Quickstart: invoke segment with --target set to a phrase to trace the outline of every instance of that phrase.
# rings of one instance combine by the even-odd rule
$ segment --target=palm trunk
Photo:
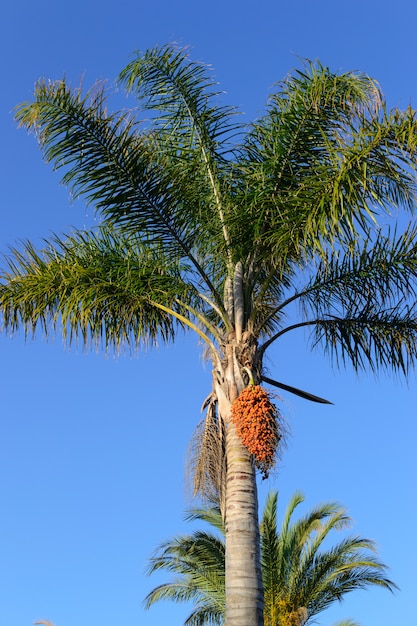
[[[260,557],[257,490],[255,472],[249,453],[241,443],[237,435],[233,424],[229,424],[227,435],[227,473],[226,496],[226,618],[225,622],[226,626],[263,626],[263,594]]]
[[[219,412],[226,425],[226,452],[227,464],[225,510],[226,546],[226,609],[225,626],[263,626],[263,589],[260,562],[260,544],[256,476],[250,453],[243,445],[230,418],[230,406],[244,386],[240,374],[236,369],[236,361],[233,354],[234,350],[232,346],[228,346],[227,368],[223,380],[227,380],[227,394],[224,394],[225,388],[218,390]]]

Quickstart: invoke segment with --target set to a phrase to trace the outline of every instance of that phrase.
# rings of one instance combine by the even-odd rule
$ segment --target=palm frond
[[[298,291],[294,290],[288,299],[283,299],[275,310],[270,312],[270,323],[281,324],[279,330],[265,341],[260,349],[262,353],[282,335],[296,328],[307,327],[312,328],[313,346],[321,344],[332,356],[336,364],[341,365],[350,362],[355,369],[370,369],[375,371],[380,368],[392,369],[406,374],[417,361],[417,310],[415,303],[417,296],[417,228],[411,224],[402,234],[380,232],[372,239],[356,242],[344,252],[336,250],[323,256],[317,264],[309,268],[313,278]],[[287,326],[282,325],[283,312],[297,301],[300,307],[303,321]]]
[[[282,590],[281,588],[282,584],[281,569],[278,565],[282,557],[282,546],[279,539],[277,524],[277,516],[278,492],[271,492],[268,495],[264,508],[260,525],[261,539],[261,565],[263,574],[265,613],[268,616],[271,612],[271,607],[277,606],[278,601]]]
[[[218,101],[220,93],[211,75],[209,66],[190,60],[187,50],[171,45],[147,49],[144,53],[136,53],[134,60],[121,72],[119,79],[127,88],[128,92],[133,92],[144,109],[158,112],[153,119],[154,127],[161,133],[170,135],[173,146],[187,149],[191,145],[197,146],[202,153],[227,157],[233,146],[227,142],[241,127],[235,123],[236,110],[229,106],[219,106]]]
[[[313,624],[317,615],[352,591],[376,586],[394,591],[396,586],[386,575],[386,566],[377,558],[375,542],[359,536],[344,536],[341,541],[325,547],[325,541],[331,533],[347,529],[351,521],[345,509],[337,503],[331,502],[320,504],[295,519],[294,514],[304,500],[302,492],[296,492],[287,505],[281,524],[278,529],[278,492],[270,492],[265,503],[260,527],[261,535],[261,560],[265,597],[265,623],[271,626],[286,624],[286,620],[298,616],[303,624]],[[154,589],[145,600],[147,608],[153,603],[163,599],[194,602],[194,609],[190,616],[190,624],[223,624],[224,615],[224,567],[225,549],[224,540],[225,530],[219,506],[192,509],[185,518],[190,521],[202,521],[216,528],[221,534],[197,531],[190,535],[177,537],[159,546],[150,562],[148,573],[163,570],[177,575],[172,581]],[[354,621],[346,620],[340,624],[358,626]]]
[[[306,597],[309,597],[309,611],[311,615],[315,615],[324,610],[336,600],[341,601],[346,594],[358,589],[366,589],[369,585],[384,588],[392,592],[398,587],[385,574],[385,566],[372,553],[375,549],[374,542],[358,537],[348,537],[328,551],[319,554],[306,571],[305,576],[306,583],[305,588]]]
[[[137,232],[154,232],[156,228],[165,242],[173,239],[172,225],[167,215],[166,181],[154,156],[146,134],[139,131],[140,127],[125,113],[109,114],[107,110],[107,94],[100,84],[83,94],[81,88],[71,90],[64,80],[49,82],[42,80],[35,86],[34,102],[24,103],[17,108],[16,118],[20,125],[37,135],[45,160],[53,163],[56,169],[65,168],[63,182],[69,186],[74,198],[83,195],[100,211],[112,213],[112,208],[117,207],[125,216],[134,210],[142,216],[141,225],[137,224]]]
[[[382,368],[407,375],[410,369],[415,366],[417,351],[417,306],[403,305],[381,312],[365,308],[352,310],[343,318],[334,317],[315,321],[315,331],[314,344],[323,344],[326,351],[330,353],[337,365],[344,364],[349,361],[356,370],[367,369],[374,371]]]
[[[123,111],[109,114],[107,110],[107,96],[103,87],[96,86],[83,95],[81,88],[73,90],[62,80],[51,83],[41,80],[36,86],[34,103],[24,103],[17,108],[16,117],[20,125],[37,134],[46,161],[54,163],[55,168],[64,168],[63,183],[69,187],[74,197],[83,196],[110,221],[124,224],[145,240],[156,239],[162,243],[167,254],[174,254],[179,258],[187,258],[200,276],[202,283],[220,305],[221,300],[208,275],[209,265],[203,268],[194,251],[201,232],[198,208],[191,199],[191,195],[198,197],[198,180],[193,190],[193,176],[187,178],[188,195],[184,197],[184,189],[179,189],[166,162],[173,160],[172,152],[164,156],[164,147],[159,141],[156,145],[152,132],[145,129],[131,114]]]
[[[374,556],[375,544],[371,540],[360,537],[346,537],[329,549],[323,549],[323,542],[331,531],[344,529],[351,522],[345,510],[336,503],[326,503],[314,508],[297,520],[292,520],[295,510],[303,501],[302,493],[296,493],[291,500],[285,513],[279,534],[276,525],[277,494],[270,494],[266,504],[262,521],[262,556],[267,558],[262,560],[265,585],[265,596],[266,610],[278,616],[282,610],[292,613],[297,610],[305,611],[306,624],[337,600],[341,600],[345,594],[355,589],[363,589],[372,584],[392,591],[396,588],[394,583],[385,576],[386,567]]]
[[[203,606],[195,609],[187,618],[184,623],[184,626],[222,626],[224,622],[224,617],[221,611],[210,608],[206,608]]]
[[[227,217],[230,202],[229,198],[230,158],[235,147],[231,142],[240,128],[235,122],[236,110],[228,106],[220,106],[218,102],[219,92],[205,65],[190,60],[186,51],[172,46],[163,46],[137,54],[135,58],[121,73],[120,79],[153,114],[152,121],[152,135],[160,154],[169,157],[162,162],[165,169],[172,172],[178,205],[186,207],[182,214],[187,226],[193,218],[204,225],[204,235],[196,228],[194,232],[200,250],[210,251],[212,260],[220,253],[213,248],[213,244],[222,249],[230,264],[232,249]],[[196,208],[190,211],[190,205]]]
[[[206,506],[202,508],[194,507],[186,514],[185,519],[187,521],[202,521],[206,523],[215,528],[223,535],[225,534],[225,526],[223,518],[221,514],[221,510],[219,505],[214,505],[212,506]]]
[[[106,347],[112,345],[117,347],[124,343],[134,346],[142,343],[173,340],[177,329],[189,324],[195,327],[197,317],[192,318],[189,312],[195,304],[197,316],[201,301],[192,285],[182,280],[182,273],[188,271],[184,264],[169,260],[158,242],[144,246],[140,238],[125,236],[103,227],[95,233],[78,232],[65,239],[56,238],[39,254],[30,243],[22,251],[14,250],[8,261],[8,269],[0,278],[0,300],[4,325],[11,332],[23,326],[27,332],[34,332],[38,326],[47,334],[52,329],[60,327],[64,336],[70,340],[80,336],[86,344],[91,341],[102,341]]]
[[[225,554],[223,541],[211,534],[197,531],[188,537],[178,537],[161,545],[150,560],[148,574],[161,569],[181,575],[169,583],[159,586],[149,593],[144,602],[146,609],[159,600],[169,599],[178,602],[193,601],[195,606],[194,610],[185,622],[191,625],[211,623],[216,624],[223,623],[225,597],[224,592],[224,584]]]
[[[279,85],[272,97],[268,112],[253,128],[248,137],[246,172],[251,182],[248,186],[253,199],[253,219],[258,235],[259,253],[300,257],[303,253],[308,257],[314,252],[322,253],[325,248],[338,240],[347,243],[358,230],[366,231],[374,224],[377,209],[388,211],[399,205],[412,210],[416,203],[415,165],[417,120],[413,111],[386,113],[381,93],[375,81],[360,73],[334,74],[321,65],[307,62],[305,71],[295,72]]]
[[[362,306],[368,305],[380,310],[386,307],[391,307],[394,303],[415,301],[417,294],[417,228],[413,223],[404,232],[398,235],[396,231],[380,232],[372,239],[357,242],[344,252],[336,251],[329,253],[313,268],[314,276],[304,290],[297,296],[303,307],[310,307],[316,318],[333,310],[349,309],[354,301]]]

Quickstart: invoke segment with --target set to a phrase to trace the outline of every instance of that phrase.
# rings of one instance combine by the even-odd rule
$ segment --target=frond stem
[[[208,336],[192,322],[187,318],[179,313],[157,302],[150,300],[150,304],[174,317],[187,326],[192,330],[198,334],[209,347],[212,353],[216,355],[216,349],[214,345],[210,340]]]
[[[184,303],[178,299],[176,299],[177,303],[197,318],[201,323],[213,336],[220,345],[221,339],[215,326],[214,326],[202,315],[196,311],[190,306]]]
[[[215,202],[218,212],[226,245],[227,245],[229,265],[231,264],[230,243],[230,238],[226,226],[219,192],[211,166],[203,138],[200,122],[188,99],[187,95],[181,85],[176,79],[174,75],[161,64],[157,65],[159,71],[162,72],[175,88],[183,102],[198,137],[198,143],[200,147],[204,163],[206,166],[210,184],[212,188]],[[212,295],[216,295],[215,290]]]
[[[207,303],[212,310],[216,312],[219,317],[219,318],[226,326],[230,324],[230,320],[226,310],[222,310],[218,307],[216,303],[211,300],[204,294],[200,292],[198,292],[198,296]],[[225,318],[224,313],[226,313],[226,317]]]
[[[259,347],[259,354],[262,356],[268,347],[275,341],[280,337],[288,332],[301,327],[313,326],[321,322],[323,320],[318,319],[312,320],[298,323],[287,327],[281,330],[271,337],[264,343]]]

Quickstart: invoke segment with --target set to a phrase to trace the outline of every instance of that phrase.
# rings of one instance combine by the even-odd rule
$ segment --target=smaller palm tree
[[[265,626],[309,626],[317,615],[352,591],[376,585],[393,591],[397,586],[386,577],[386,566],[377,559],[374,541],[357,536],[348,536],[329,548],[323,545],[331,531],[346,529],[352,522],[345,509],[337,503],[325,503],[314,508],[305,515],[295,520],[294,513],[304,500],[303,493],[295,492],[288,505],[279,529],[278,526],[278,494],[272,491],[267,498],[260,526],[261,536],[261,558],[265,600]],[[173,580],[154,588],[145,599],[146,609],[158,601],[167,599],[179,602],[193,602],[194,607],[184,626],[222,625],[224,621],[225,601],[225,556],[224,527],[219,506],[192,509],[185,519],[207,522],[219,532],[196,531],[189,536],[178,536],[161,544],[151,558],[148,573],[164,570],[174,574]],[[356,622],[345,620],[337,626],[358,626]]]

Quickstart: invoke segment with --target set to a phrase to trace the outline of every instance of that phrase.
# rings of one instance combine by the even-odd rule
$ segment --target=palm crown
[[[347,593],[375,585],[393,591],[396,585],[386,577],[386,567],[376,557],[375,545],[371,540],[355,535],[346,536],[339,542],[327,548],[330,534],[347,528],[351,521],[345,509],[336,503],[326,502],[312,509],[298,519],[294,519],[297,509],[305,501],[300,491],[294,494],[284,512],[282,522],[278,526],[278,493],[271,492],[266,501],[261,521],[261,558],[265,597],[265,625],[270,626],[306,626],[315,622],[316,616],[336,602],[341,602]],[[224,526],[220,510],[217,506],[191,510],[186,519],[207,522],[220,533],[198,530],[189,535],[177,536],[161,544],[150,559],[148,573],[163,571],[175,575],[171,582],[161,584],[150,592],[145,599],[146,608],[162,600],[193,603],[194,607],[185,622],[185,626],[202,626],[206,624],[223,624],[225,607],[224,573],[225,561]]]
[[[32,325],[65,311],[69,329],[116,344],[122,339],[144,340],[173,337],[176,322],[197,328],[210,346],[221,350],[229,332],[247,331],[268,344],[286,330],[284,312],[291,301],[298,300],[306,314],[302,323],[311,325],[329,348],[335,347],[358,364],[386,363],[387,330],[411,319],[407,297],[413,294],[415,228],[398,237],[391,233],[377,234],[371,229],[377,209],[391,210],[395,206],[414,208],[416,187],[409,165],[414,166],[416,122],[413,111],[387,113],[377,83],[360,74],[333,75],[326,67],[310,65],[280,84],[271,99],[267,113],[244,134],[233,109],[217,105],[218,95],[205,67],[189,61],[184,53],[166,46],[138,56],[121,74],[121,81],[151,115],[151,123],[143,124],[132,113],[107,113],[105,91],[97,86],[85,96],[79,90],[71,91],[64,81],[37,84],[35,102],[17,108],[18,122],[37,133],[46,159],[65,169],[64,181],[76,196],[83,194],[118,232],[104,228],[97,233],[79,233],[62,241],[53,241],[43,260],[29,247],[26,259],[19,254],[16,276],[1,293],[6,322],[12,324],[18,310],[24,324]],[[39,297],[26,316],[18,294],[7,303],[33,266],[45,264],[53,275],[54,259],[56,268],[66,263],[105,263],[103,293],[74,298],[74,305],[42,297],[42,285],[37,286]],[[414,351],[414,332],[408,332],[390,346],[390,365],[405,369],[404,354]],[[136,288],[134,314],[125,316],[116,308],[132,286]],[[53,283],[56,298],[60,288],[73,292],[70,276],[68,285]],[[85,277],[83,287],[91,287],[91,276]],[[121,274],[125,283],[115,296]],[[302,277],[299,289],[294,279]]]
[[[399,208],[414,210],[417,201],[415,180],[417,125],[414,109],[388,111],[377,83],[361,73],[335,74],[322,65],[309,63],[277,85],[264,116],[247,128],[242,126],[235,110],[220,103],[220,95],[206,67],[190,60],[185,52],[168,45],[138,54],[120,75],[120,82],[137,100],[137,109],[108,113],[106,90],[98,85],[85,94],[79,89],[71,90],[64,80],[37,84],[34,101],[17,107],[18,123],[37,134],[45,159],[64,171],[63,180],[75,196],[84,196],[102,216],[103,224],[95,230],[52,239],[40,253],[30,244],[12,252],[0,285],[0,305],[6,329],[60,328],[65,336],[116,346],[174,340],[178,327],[194,330],[205,344],[213,366],[213,389],[206,401],[207,419],[199,431],[195,465],[196,489],[207,494],[218,493],[227,525],[228,625],[262,624],[262,587],[258,558],[252,559],[253,547],[259,545],[255,476],[252,456],[240,441],[231,419],[231,405],[248,383],[268,382],[318,402],[325,400],[265,376],[262,359],[268,347],[289,331],[303,326],[311,330],[313,342],[322,344],[339,362],[350,361],[356,369],[385,367],[407,373],[417,354],[416,279],[416,228],[411,225],[403,232],[378,229],[377,214]],[[254,581],[254,597],[238,581],[250,571]],[[229,536],[248,540],[245,548],[234,549]]]

